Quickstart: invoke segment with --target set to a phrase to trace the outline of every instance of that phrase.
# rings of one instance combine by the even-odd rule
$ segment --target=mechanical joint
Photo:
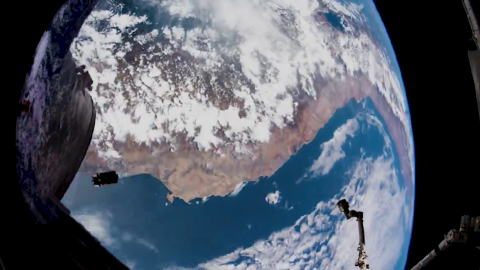
[[[467,215],[465,215],[461,217],[460,228],[460,232],[464,232],[468,230],[469,225],[470,221],[470,217]]]

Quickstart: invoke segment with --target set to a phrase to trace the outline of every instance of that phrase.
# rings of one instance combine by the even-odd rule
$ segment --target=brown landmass
[[[290,156],[296,153],[303,144],[310,142],[338,108],[342,107],[352,99],[359,101],[363,98],[370,97],[384,121],[396,147],[397,153],[400,158],[401,171],[409,194],[413,191],[412,172],[408,155],[408,137],[399,119],[394,115],[385,99],[363,75],[354,77],[348,77],[342,82],[336,80],[316,82],[317,98],[300,103],[294,124],[282,129],[273,129],[268,143],[246,146],[250,151],[252,155],[240,155],[234,152],[233,147],[228,145],[221,148],[222,155],[218,155],[213,151],[201,151],[197,149],[194,143],[187,141],[177,144],[173,153],[169,145],[156,143],[149,146],[137,143],[131,138],[127,138],[125,142],[115,142],[114,147],[123,158],[113,163],[98,157],[96,150],[92,145],[89,149],[83,163],[81,170],[91,172],[112,169],[128,175],[145,174],[150,174],[159,179],[172,193],[168,197],[171,202],[175,196],[187,202],[195,198],[201,198],[209,196],[224,196],[230,193],[238,183],[245,181],[255,181],[262,176],[270,176],[287,161]]]

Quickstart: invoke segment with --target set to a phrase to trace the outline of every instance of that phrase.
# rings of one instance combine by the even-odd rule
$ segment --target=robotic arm
[[[473,231],[475,233],[480,233],[480,216],[470,218],[467,214],[461,217],[460,230],[458,231],[455,229],[450,230],[442,242],[423,259],[410,270],[418,270],[422,269],[435,258],[443,251],[444,251],[454,243],[459,243],[466,244],[467,242],[469,233]],[[480,249],[478,245],[476,248]]]
[[[356,266],[363,270],[369,269],[369,265],[367,263],[367,257],[365,249],[365,238],[363,222],[363,212],[358,212],[354,210],[349,210],[349,204],[344,198],[337,203],[340,211],[344,213],[347,219],[354,217],[358,218],[357,219],[359,234],[359,244],[357,249],[359,252],[359,257],[355,263],[355,267]]]

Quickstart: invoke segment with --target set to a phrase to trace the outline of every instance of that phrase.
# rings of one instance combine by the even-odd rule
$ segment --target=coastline
[[[316,100],[310,100],[299,110],[295,124],[286,128],[273,130],[269,143],[257,145],[248,145],[250,155],[241,155],[235,154],[231,145],[221,149],[222,155],[218,155],[215,151],[202,152],[196,149],[191,143],[185,142],[181,143],[175,152],[170,151],[169,146],[158,144],[153,146],[139,145],[131,138],[124,142],[115,142],[116,147],[123,158],[110,163],[97,155],[95,149],[91,146],[82,167],[81,172],[91,172],[95,170],[116,169],[122,174],[134,175],[147,173],[160,180],[171,193],[167,199],[171,202],[175,197],[187,202],[194,199],[212,196],[225,196],[231,193],[238,183],[256,181],[261,177],[268,177],[274,173],[294,154],[304,145],[312,141],[317,133],[328,121],[332,117],[336,110],[344,106],[353,99],[357,102],[369,96],[385,123],[398,155],[402,173],[408,193],[411,197],[413,190],[412,167],[409,160],[408,151],[409,144],[408,135],[401,122],[394,114],[383,95],[373,87],[365,76],[348,77],[343,81],[333,80],[316,89],[320,89]],[[101,166],[96,166],[97,160]]]

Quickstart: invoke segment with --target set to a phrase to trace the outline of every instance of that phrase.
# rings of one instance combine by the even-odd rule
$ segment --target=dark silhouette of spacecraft
[[[418,270],[423,269],[432,261],[441,254],[448,248],[453,245],[457,245],[461,244],[470,248],[480,249],[480,216],[470,218],[467,214],[461,217],[460,230],[452,229],[447,233],[441,243],[411,269],[412,270]],[[475,43],[475,50],[468,51],[468,56],[475,87],[479,114],[480,116],[480,32],[478,23],[471,5],[470,0],[463,0],[462,2],[472,30],[472,36],[471,40]]]
[[[475,241],[480,234],[480,216],[476,217],[469,217],[468,215],[464,215],[461,219],[460,226],[459,230],[454,229],[450,230],[440,244],[411,269],[412,270],[417,270],[424,269],[427,265],[444,251],[451,246],[457,244],[469,245],[471,249],[472,248],[480,249],[480,241]]]
[[[97,173],[92,177],[92,181],[93,185],[97,186],[101,186],[113,184],[118,183],[118,174],[114,171],[110,171],[102,173]]]
[[[93,80],[84,66],[78,66],[69,50],[71,44],[78,34],[83,23],[100,0],[66,0],[65,4],[57,13],[42,38],[45,42],[45,47],[41,54],[37,53],[41,59],[41,64],[34,75],[35,79],[31,83],[41,85],[35,91],[45,96],[27,96],[30,85],[25,83],[21,93],[22,98],[17,102],[17,150],[16,161],[19,186],[23,189],[18,194],[18,201],[22,200],[20,216],[21,220],[5,214],[1,218],[7,217],[8,222],[18,222],[29,227],[17,236],[11,236],[12,240],[0,240],[1,244],[7,246],[9,242],[15,243],[9,251],[1,249],[0,269],[100,269],[111,269],[128,270],[127,266],[106,249],[98,239],[70,215],[70,211],[61,201],[78,171],[90,145],[94,129],[96,116],[95,107],[88,90],[92,90]],[[26,132],[28,126],[35,126],[36,120],[31,118],[32,105],[40,105],[45,128],[42,132],[48,139],[33,148],[19,140],[18,131]],[[118,182],[118,175],[113,171],[96,174],[93,178],[93,184],[106,185]],[[21,252],[34,257],[35,259],[18,259],[20,252],[14,245],[21,246]],[[32,166],[28,159],[34,154],[38,156],[40,161],[36,161],[38,166]],[[37,130],[27,135],[38,136]],[[46,170],[51,163],[55,170]],[[29,244],[17,244],[24,240]]]

